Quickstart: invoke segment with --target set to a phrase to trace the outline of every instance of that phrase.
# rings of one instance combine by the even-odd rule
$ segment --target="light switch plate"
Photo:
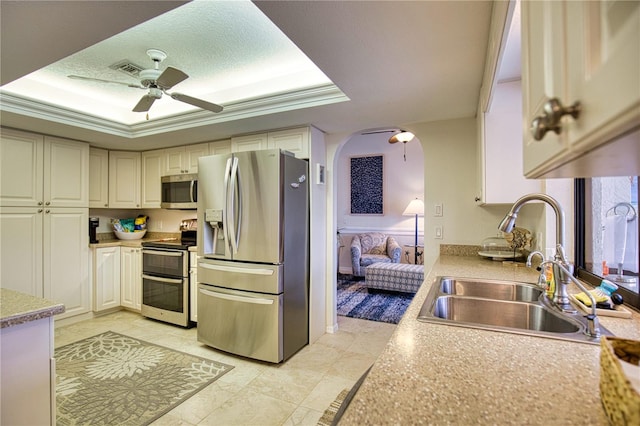
[[[434,238],[437,239],[443,239],[443,228],[440,226],[436,226],[435,229],[435,234]]]
[[[434,215],[436,217],[442,217],[443,215],[443,204],[441,203],[437,203],[435,204]]]

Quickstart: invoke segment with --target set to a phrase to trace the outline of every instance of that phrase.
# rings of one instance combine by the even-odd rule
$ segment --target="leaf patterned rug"
[[[235,367],[173,350],[110,331],[55,349],[57,425],[147,425],[166,413]]]

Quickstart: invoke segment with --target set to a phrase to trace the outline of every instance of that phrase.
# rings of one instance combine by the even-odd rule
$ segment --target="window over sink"
[[[578,276],[591,284],[597,285],[604,277],[619,286],[618,293],[622,295],[627,304],[640,308],[640,281],[639,272],[640,256],[639,243],[640,219],[638,215],[638,201],[639,197],[638,176],[617,176],[613,177],[599,177],[576,179],[576,262]]]

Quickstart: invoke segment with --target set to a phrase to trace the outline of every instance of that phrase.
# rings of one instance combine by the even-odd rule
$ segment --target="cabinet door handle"
[[[108,207],[108,203],[107,205],[105,202],[104,207]]]
[[[38,209],[38,213],[42,213],[43,211],[43,209]]]
[[[48,206],[51,204],[50,201],[48,201],[44,204]]]
[[[46,214],[50,213],[50,211],[48,208],[46,211],[45,209],[45,213],[48,213]]]
[[[543,115],[535,117],[531,124],[531,129],[534,139],[538,141],[543,139],[545,135],[548,131],[553,131],[557,134],[560,134],[561,130],[561,120],[563,116],[568,115],[572,116],[575,120],[579,118],[581,110],[581,104],[578,100],[572,105],[565,108],[557,98],[554,98],[547,100],[543,106]]]
[[[43,205],[43,203],[44,202],[40,201],[38,203],[39,206]]]

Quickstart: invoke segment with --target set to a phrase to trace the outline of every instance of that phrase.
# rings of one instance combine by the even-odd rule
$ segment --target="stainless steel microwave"
[[[181,174],[179,175],[162,176],[161,181],[161,207],[168,209],[197,209],[197,174]]]

